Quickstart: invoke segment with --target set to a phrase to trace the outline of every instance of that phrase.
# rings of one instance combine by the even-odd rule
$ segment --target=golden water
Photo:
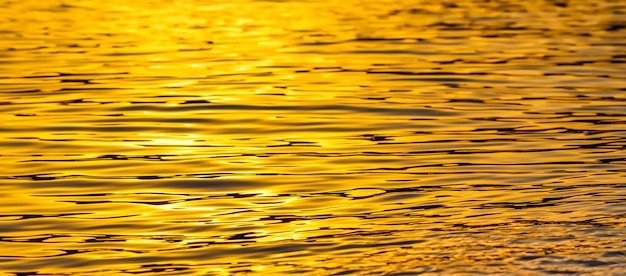
[[[626,275],[626,4],[621,0],[489,1],[364,0],[294,1],[111,0],[9,0],[0,2],[0,273],[11,275],[241,275],[366,275],[571,274]]]

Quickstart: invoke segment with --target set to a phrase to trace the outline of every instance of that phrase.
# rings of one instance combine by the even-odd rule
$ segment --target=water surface
[[[475,274],[520,275],[565,274],[618,275],[626,273],[626,26],[624,1],[520,1],[331,0],[327,1],[180,0],[166,1],[25,0],[0,2],[0,196],[0,272],[10,275],[286,275],[471,275]]]

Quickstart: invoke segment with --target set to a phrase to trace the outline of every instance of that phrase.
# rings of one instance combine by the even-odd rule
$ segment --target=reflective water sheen
[[[8,0],[0,3],[0,146],[0,273],[11,275],[121,275],[144,274],[183,275],[390,275],[555,274],[626,275],[626,3],[620,0],[448,1],[334,0],[330,1],[168,0]]]

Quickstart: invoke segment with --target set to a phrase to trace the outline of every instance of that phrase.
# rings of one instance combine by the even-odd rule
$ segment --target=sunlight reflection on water
[[[26,1],[1,2],[0,35],[0,162],[1,166],[0,271],[12,275],[117,275],[147,273],[178,275],[284,274],[327,275],[571,274],[616,275],[626,272],[625,229],[626,196],[625,171],[626,32],[625,7],[620,1],[385,1],[193,1]]]

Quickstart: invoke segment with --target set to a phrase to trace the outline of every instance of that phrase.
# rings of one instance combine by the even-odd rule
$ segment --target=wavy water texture
[[[331,0],[327,1],[186,0],[166,1],[25,0],[0,2],[0,196],[0,272],[9,275],[410,275],[626,275],[626,4],[620,0],[462,1]]]

